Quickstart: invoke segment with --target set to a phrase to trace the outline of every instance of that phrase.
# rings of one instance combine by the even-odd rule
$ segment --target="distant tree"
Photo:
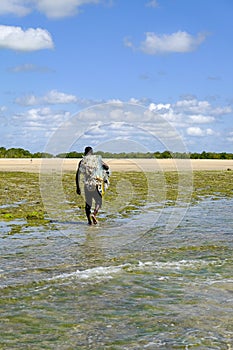
[[[198,153],[191,153],[190,156],[191,159],[199,159],[200,158],[200,154]]]
[[[5,157],[10,158],[31,158],[32,156],[32,154],[27,150],[25,150],[21,148],[11,148],[7,150],[5,154]]]
[[[60,153],[56,155],[56,158],[66,158],[67,154],[68,153]]]
[[[171,152],[166,150],[167,151],[162,152],[161,154],[161,158],[172,158],[172,156]]]
[[[0,147],[0,158],[5,158],[6,152],[6,148],[4,147]]]
[[[55,156],[49,153],[42,153],[42,158],[52,158]]]
[[[221,154],[220,152],[220,159],[227,159],[227,156],[226,152],[222,152]]]
[[[66,158],[82,158],[83,154],[83,153],[78,152],[74,151],[67,153]]]
[[[49,153],[37,152],[33,154],[32,157],[33,158],[51,158],[55,157],[51,154]]]
[[[115,153],[99,151],[95,152],[96,154],[100,155],[104,158],[114,158],[118,159],[135,158],[155,158],[159,159],[166,158],[178,158],[182,159],[186,158],[195,159],[233,159],[233,154],[224,152],[219,153],[213,152],[208,152],[204,151],[201,153],[194,152],[194,153],[177,152],[173,152],[166,150],[162,152],[157,151],[155,152],[128,152],[130,153],[125,152]],[[7,149],[4,147],[0,147],[0,158],[52,158],[55,156],[49,153],[37,152],[32,154],[27,150],[20,148],[13,148]],[[59,158],[81,158],[84,154],[80,152],[72,151],[70,152],[57,154],[56,157]]]
[[[33,154],[32,157],[33,158],[42,158],[43,157],[43,153],[39,152],[37,152]]]
[[[173,154],[172,152],[172,157],[176,159],[186,159],[190,158],[190,154],[185,152],[184,153],[178,152],[174,152]]]
[[[57,158],[82,158],[83,154],[83,153],[78,152],[74,151],[66,153],[61,153],[56,155]]]
[[[158,151],[157,151],[153,153],[153,157],[156,158],[160,158],[161,157],[161,153]]]

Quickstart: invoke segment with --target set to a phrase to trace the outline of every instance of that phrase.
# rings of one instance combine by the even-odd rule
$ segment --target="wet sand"
[[[105,162],[110,165],[111,171],[168,171],[213,170],[233,170],[233,160],[227,160],[197,159],[193,160],[171,159],[106,159]],[[76,171],[79,159],[67,159],[51,158],[53,159],[21,158],[14,159],[8,158],[0,158],[0,171],[25,172],[32,172],[37,173],[41,172],[62,171]]]

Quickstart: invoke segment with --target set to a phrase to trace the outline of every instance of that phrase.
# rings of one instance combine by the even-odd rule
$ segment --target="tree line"
[[[189,152],[187,153],[177,152],[173,152],[166,150],[162,152],[157,151],[155,152],[149,152],[145,153],[141,152],[125,152],[115,153],[98,151],[94,153],[100,155],[104,158],[114,158],[118,159],[123,158],[154,158],[161,159],[168,158],[191,159],[233,159],[233,153],[222,152],[220,153],[212,152],[208,152],[204,151],[200,153],[195,152],[193,153]],[[22,148],[11,148],[7,149],[4,147],[0,147],[0,158],[82,158],[83,154],[82,152],[73,151],[65,153],[60,153],[56,155],[40,152],[32,153],[29,151]]]

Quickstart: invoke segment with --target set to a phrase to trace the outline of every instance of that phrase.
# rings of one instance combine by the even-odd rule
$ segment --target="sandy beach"
[[[112,171],[177,171],[188,170],[186,171],[195,170],[226,170],[230,169],[233,170],[233,160],[227,160],[197,159],[193,160],[171,159],[107,159],[105,160],[109,165]],[[27,159],[21,158],[14,159],[8,158],[0,158],[0,171],[25,172],[32,172],[36,173],[49,171],[76,171],[79,159],[60,159],[58,158],[46,159],[32,158],[34,159],[26,158]]]

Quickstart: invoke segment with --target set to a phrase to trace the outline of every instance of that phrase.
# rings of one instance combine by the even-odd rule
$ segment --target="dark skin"
[[[81,192],[79,184],[80,178],[80,170],[79,172],[80,168],[80,164],[81,162],[80,160],[76,174],[76,193],[79,195],[81,195]]]

